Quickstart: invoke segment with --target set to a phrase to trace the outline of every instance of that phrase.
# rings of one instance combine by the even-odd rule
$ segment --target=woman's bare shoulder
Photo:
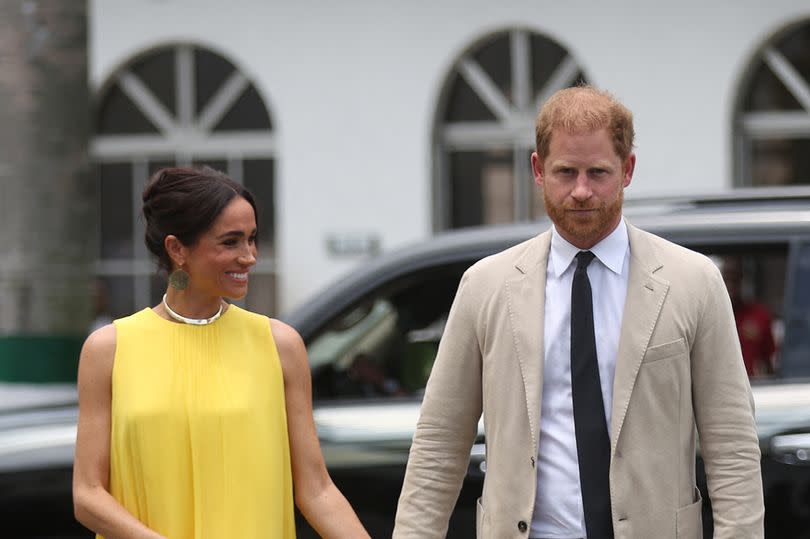
[[[305,350],[305,346],[299,333],[291,326],[277,319],[270,318],[270,325],[273,338],[280,353],[284,350],[291,352],[301,350]]]
[[[271,330],[285,375],[308,375],[309,370],[307,353],[305,345],[299,333],[291,326],[279,320],[270,318],[270,322]]]
[[[82,348],[80,360],[82,364],[93,366],[96,368],[111,368],[116,349],[117,337],[116,328],[114,324],[107,324],[92,332],[86,339]]]

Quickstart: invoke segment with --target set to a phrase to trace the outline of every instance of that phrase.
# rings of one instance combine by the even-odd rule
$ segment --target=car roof
[[[690,197],[685,196],[630,198],[624,202],[623,213],[629,223],[678,243],[709,245],[716,244],[722,245],[782,242],[795,238],[810,237],[810,186],[797,188],[741,189],[728,193]],[[427,239],[383,254],[364,263],[317,293],[309,300],[282,318],[298,330],[306,341],[324,323],[352,303],[390,280],[425,269],[472,261],[509,247],[547,230],[551,223],[547,217],[530,222],[473,227],[441,232]]]

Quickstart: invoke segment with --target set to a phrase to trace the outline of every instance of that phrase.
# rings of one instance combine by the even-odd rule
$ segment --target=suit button
[[[518,524],[518,529],[521,533],[525,533],[527,531],[528,527],[526,522],[524,521],[519,521]]]

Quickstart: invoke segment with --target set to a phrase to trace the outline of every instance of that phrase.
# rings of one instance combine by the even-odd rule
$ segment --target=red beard
[[[544,199],[546,210],[550,218],[562,236],[571,243],[580,248],[590,248],[612,232],[621,217],[623,202],[623,189],[620,189],[615,200],[608,202],[603,202],[597,206],[583,205],[555,205],[544,191]],[[582,214],[571,210],[595,210]]]

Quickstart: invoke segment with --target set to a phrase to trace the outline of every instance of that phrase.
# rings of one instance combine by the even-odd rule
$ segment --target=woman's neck
[[[186,318],[199,319],[206,319],[216,315],[223,306],[223,299],[219,296],[213,296],[196,293],[188,289],[182,291],[169,287],[166,293],[166,302],[168,306],[173,312]]]

